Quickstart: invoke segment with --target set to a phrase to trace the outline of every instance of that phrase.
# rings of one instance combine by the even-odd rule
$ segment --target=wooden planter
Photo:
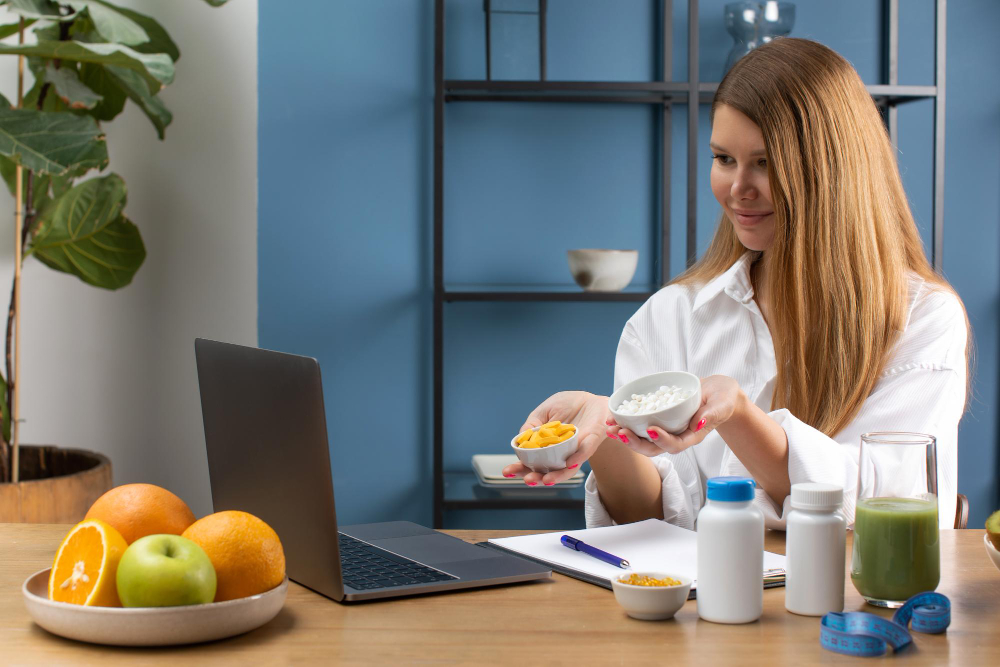
[[[76,523],[82,520],[93,502],[112,487],[112,468],[110,460],[101,454],[83,450],[58,448],[53,446],[30,446],[22,445],[20,449],[20,481],[16,484],[0,482],[0,523]]]

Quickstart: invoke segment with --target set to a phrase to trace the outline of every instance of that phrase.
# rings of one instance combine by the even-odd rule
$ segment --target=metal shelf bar
[[[443,212],[444,104],[444,0],[435,0],[435,20],[434,75],[435,79],[433,164],[434,174],[433,197],[433,244],[434,248],[433,269],[434,293],[433,316],[433,444],[433,528],[443,528],[443,513],[442,506],[444,494],[443,463],[443,303],[444,284],[443,267]]]
[[[936,271],[942,272],[943,268],[944,189],[945,165],[945,85],[946,63],[946,0],[937,0],[935,7],[935,85],[937,92],[934,102],[934,171],[932,204],[933,214],[932,264]]]
[[[689,268],[696,261],[697,245],[697,150],[699,107],[699,57],[698,50],[699,38],[698,11],[698,0],[688,0],[688,130],[687,153],[687,218],[686,241],[686,264]]]

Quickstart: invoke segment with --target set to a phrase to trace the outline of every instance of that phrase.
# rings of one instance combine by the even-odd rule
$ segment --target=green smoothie
[[[940,561],[937,500],[877,497],[862,500],[857,505],[855,517],[851,578],[856,588],[868,600],[903,602],[916,593],[934,590],[939,583],[940,573]]]

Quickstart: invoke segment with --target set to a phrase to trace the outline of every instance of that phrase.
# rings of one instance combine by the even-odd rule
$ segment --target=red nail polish
[[[620,435],[620,439],[623,443],[627,444],[629,441],[627,437],[623,434],[624,435]]]
[[[537,484],[534,482],[528,482],[527,485],[530,486],[534,486]]]
[[[617,435],[609,433],[607,433],[606,436],[612,439],[617,439],[618,437]]]
[[[650,429],[651,430],[647,430],[647,433],[652,440],[656,440],[658,438],[658,434],[654,431]]]
[[[509,478],[515,477],[515,475],[513,474],[504,474],[504,477]]]
[[[579,465],[580,464],[575,464],[567,467],[570,469],[573,469],[578,467]]]
[[[706,423],[706,419],[702,418],[698,423],[695,430],[696,432],[701,430],[705,425]]]
[[[555,482],[545,482],[544,484],[547,486],[551,486],[555,484]]]

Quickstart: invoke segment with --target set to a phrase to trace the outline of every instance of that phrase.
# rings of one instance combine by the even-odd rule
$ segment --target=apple
[[[117,568],[116,579],[118,595],[124,607],[161,607],[211,603],[215,597],[217,581],[215,570],[207,554],[194,542],[178,535],[156,534],[143,537],[132,543],[124,552]]]

